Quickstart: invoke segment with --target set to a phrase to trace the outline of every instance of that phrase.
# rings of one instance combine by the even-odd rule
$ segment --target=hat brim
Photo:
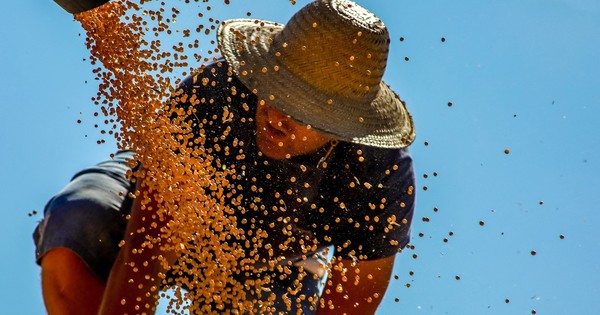
[[[279,61],[271,47],[274,38],[283,28],[282,24],[267,21],[246,19],[227,20],[220,25],[217,37],[221,53],[232,68],[238,79],[260,98],[301,124],[309,125],[314,129],[324,134],[343,141],[385,148],[403,148],[414,142],[415,132],[412,117],[399,97],[382,80],[378,92],[369,104],[356,104],[347,98],[317,90],[310,83],[292,74]]]

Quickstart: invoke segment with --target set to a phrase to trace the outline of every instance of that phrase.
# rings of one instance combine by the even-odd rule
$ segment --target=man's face
[[[294,122],[291,118],[268,105],[260,99],[255,118],[257,132],[256,139],[259,150],[268,157],[277,160],[315,152],[329,142],[331,138],[314,131],[308,126],[304,126]]]

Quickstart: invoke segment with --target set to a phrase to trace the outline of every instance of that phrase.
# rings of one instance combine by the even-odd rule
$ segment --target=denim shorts
[[[94,273],[101,279],[106,282],[119,251],[119,244],[124,236],[127,224],[126,217],[129,213],[133,202],[127,195],[135,189],[125,174],[131,169],[126,162],[133,157],[133,151],[118,151],[113,158],[81,171],[74,176],[68,185],[48,201],[44,209],[44,218],[35,229],[33,236],[36,247],[36,260],[38,264],[46,253],[53,248],[67,248],[78,254]],[[311,275],[303,277],[300,294],[307,296],[321,296],[326,276],[323,271],[327,259],[324,253],[317,253],[306,260],[295,263]],[[286,304],[277,299],[273,308],[280,312],[295,314],[298,309],[303,309],[302,314],[314,314],[310,303],[306,301],[300,305],[292,303],[291,313]],[[280,296],[286,295],[290,286],[298,286],[288,279],[294,279],[298,277],[289,277],[272,282],[266,290]],[[298,266],[291,272],[298,273]],[[319,277],[312,277],[316,273]]]

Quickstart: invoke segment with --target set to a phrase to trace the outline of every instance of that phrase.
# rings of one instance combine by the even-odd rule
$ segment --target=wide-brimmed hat
[[[345,0],[318,0],[307,5],[295,14],[286,25],[262,20],[236,19],[223,22],[218,31],[219,49],[240,81],[260,98],[301,124],[309,125],[316,130],[339,140],[386,148],[401,148],[413,143],[415,132],[412,118],[401,100],[382,79],[386,66],[390,40],[387,29],[381,20],[369,11],[353,2]]]

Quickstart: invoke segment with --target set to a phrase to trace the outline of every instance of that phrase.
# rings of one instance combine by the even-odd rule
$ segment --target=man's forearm
[[[160,253],[153,249],[143,249],[141,253],[139,247],[134,245],[139,243],[131,240],[131,245],[125,245],[121,250],[111,272],[103,297],[99,314],[127,314],[131,315],[136,314],[145,314],[149,315],[154,314],[158,296],[158,290],[162,280],[160,274],[164,272],[158,258]]]
[[[114,264],[107,283],[100,308],[99,315],[127,314],[145,314],[149,315],[154,314],[158,298],[158,293],[165,271],[162,263],[166,258],[168,263],[172,263],[173,253],[166,253],[160,250],[161,244],[153,244],[149,246],[148,238],[153,239],[159,239],[161,233],[160,229],[165,225],[165,221],[158,221],[156,214],[157,206],[154,195],[149,193],[142,187],[134,203],[124,239],[124,243]]]
[[[369,261],[362,261],[355,265],[352,260],[335,261],[324,293],[319,302],[318,315],[347,315],[358,314],[371,315],[375,313],[387,289],[394,264],[395,256]]]

